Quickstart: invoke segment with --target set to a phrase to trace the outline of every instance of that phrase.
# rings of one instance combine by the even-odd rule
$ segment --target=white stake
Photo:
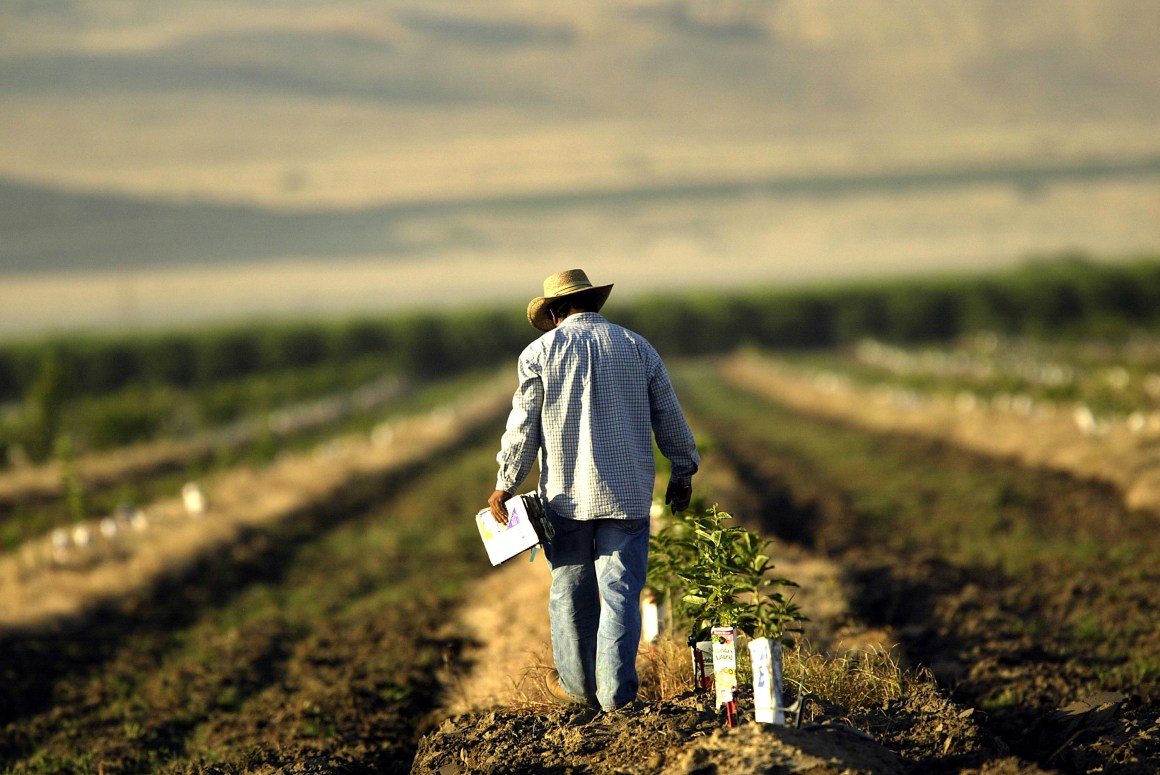
[[[755,720],[760,723],[785,724],[784,706],[782,696],[781,645],[777,642],[771,643],[766,637],[749,642],[753,678],[755,713]]]

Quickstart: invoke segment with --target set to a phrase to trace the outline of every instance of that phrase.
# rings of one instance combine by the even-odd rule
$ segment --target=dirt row
[[[893,648],[906,665],[935,680],[915,683],[904,698],[878,710],[857,712],[808,698],[801,731],[744,724],[737,730],[722,729],[722,718],[690,694],[665,702],[653,701],[627,719],[544,707],[536,688],[547,661],[546,576],[530,566],[506,567],[482,583],[478,600],[497,602],[466,611],[461,622],[480,646],[464,653],[477,667],[449,677],[447,719],[421,742],[413,772],[807,772],[1154,772],[1160,761],[1160,716],[1154,675],[1134,678],[1123,670],[1126,654],[1159,653],[1160,641],[1151,616],[1159,576],[1142,551],[1143,561],[1123,568],[1059,565],[1035,568],[1031,578],[1011,578],[991,567],[955,564],[933,551],[901,551],[879,541],[832,474],[738,425],[697,411],[695,400],[686,406],[714,441],[699,480],[761,532],[778,537],[778,571],[803,583],[799,601],[812,616],[806,632],[813,646],[833,654],[869,647]],[[1018,479],[1015,491],[1036,493],[1026,509],[1046,530],[1122,541],[1125,534],[1160,552],[1157,522],[1149,513],[1127,509],[1122,491],[1108,484],[968,450],[919,433],[887,433],[873,428],[882,450],[942,470]],[[828,412],[813,417],[820,426],[839,422]],[[754,387],[734,374],[734,384]]]
[[[448,412],[397,425],[399,448],[413,444],[412,453],[388,466],[355,467],[357,448],[346,450],[343,485],[326,498],[306,498],[276,519],[236,525],[228,541],[186,557],[184,564],[117,595],[90,603],[76,615],[26,627],[0,630],[0,772],[406,772],[410,769],[419,728],[441,693],[436,672],[463,648],[463,638],[438,634],[461,600],[457,587],[486,563],[468,515],[480,495],[453,486],[492,474],[494,436],[510,393],[505,388]],[[298,470],[306,482],[328,469],[316,458]],[[265,486],[285,487],[288,479],[271,475]],[[225,510],[205,515],[204,521],[226,518]],[[439,568],[438,583],[430,583],[432,568]],[[362,451],[382,463],[381,452]]]
[[[1097,432],[1076,419],[1076,408],[1065,405],[1043,407],[1030,413],[1011,406],[986,405],[974,401],[966,408],[946,396],[909,393],[894,395],[888,386],[861,386],[831,373],[796,367],[782,361],[750,352],[737,354],[720,360],[717,365],[724,379],[785,406],[817,417],[826,417],[882,434],[905,434],[944,441],[986,457],[1015,461],[1026,467],[1058,471],[1075,478],[1106,483],[1118,490],[1128,510],[1145,510],[1160,516],[1160,472],[1153,440],[1135,435],[1122,423]]]
[[[889,631],[910,664],[928,667],[953,701],[980,712],[984,728],[1026,761],[1068,772],[1085,772],[1101,767],[1146,773],[1160,761],[1160,673],[1132,673],[1131,655],[1160,654],[1160,634],[1152,616],[1160,574],[1150,559],[1160,554],[1160,520],[1151,512],[1129,509],[1123,491],[1112,484],[1014,463],[1009,458],[984,455],[942,441],[936,433],[917,434],[917,420],[902,433],[880,435],[882,447],[932,469],[981,472],[990,479],[1021,479],[1019,490],[1036,494],[1024,510],[1040,529],[1112,546],[1129,544],[1137,561],[1114,563],[1057,561],[1016,577],[989,566],[955,565],[934,551],[900,551],[869,539],[862,516],[826,473],[732,425],[713,436],[746,485],[739,492],[767,531],[828,557],[842,567],[854,615],[865,624]],[[1059,712],[1101,695],[1116,710],[1102,725]],[[738,383],[753,390],[753,378],[733,376]],[[828,411],[817,423],[833,423],[835,413]],[[799,395],[796,404],[800,413],[806,399]]]
[[[90,494],[116,489],[166,473],[188,471],[228,452],[254,445],[260,441],[281,442],[300,434],[332,425],[353,414],[374,411],[413,388],[396,376],[378,380],[351,392],[290,405],[261,418],[250,417],[219,428],[201,432],[186,440],[165,439],[140,443],[110,451],[86,454],[71,462],[72,474],[82,481]],[[66,497],[68,471],[60,460],[39,465],[0,470],[0,520],[19,507],[58,503]]]
[[[1159,578],[1154,570],[1108,576],[1089,571],[1081,574],[1068,567],[1042,568],[1038,584],[1012,579],[990,569],[955,566],[936,556],[900,555],[873,545],[851,543],[843,529],[857,519],[826,485],[805,478],[797,463],[768,455],[759,466],[744,465],[747,493],[776,493],[772,501],[754,506],[768,532],[802,538],[799,522],[812,523],[806,546],[827,545],[825,554],[844,569],[842,585],[849,595],[851,616],[897,645],[908,665],[929,668],[948,697],[963,708],[978,710],[983,729],[1024,761],[1068,772],[1084,772],[1115,763],[1125,772],[1149,772],[1160,756],[1160,709],[1149,687],[1107,677],[1114,665],[1108,654],[1160,648],[1160,638],[1153,627],[1126,633],[1122,627],[1152,607]],[[1082,510],[1098,521],[1122,509],[1117,492],[1102,487],[1095,490],[1058,476],[1048,501],[1065,510],[1082,501]],[[1106,689],[1115,693],[1116,717],[1104,728],[1076,729],[1057,711]],[[896,439],[899,444],[914,443],[914,452],[948,465],[1003,465],[987,460],[963,460],[963,453],[950,447],[935,451],[927,443]],[[1091,605],[1097,612],[1102,639],[1077,637],[1071,624],[1074,607]],[[736,434],[721,444],[723,454],[737,460],[751,460],[757,440]],[[1130,644],[1107,642],[1114,637],[1135,641]]]
[[[733,423],[699,413],[693,401],[689,410],[714,439],[699,481],[764,532],[779,537],[778,569],[803,583],[811,643],[830,652],[897,644],[908,664],[931,668],[939,681],[918,681],[900,701],[860,712],[808,697],[801,730],[744,724],[724,730],[721,716],[688,693],[619,716],[547,707],[537,689],[547,662],[546,571],[541,558],[488,571],[469,550],[479,548],[468,518],[488,490],[495,438],[480,439],[478,485],[438,476],[444,461],[427,459],[337,498],[308,500],[279,524],[244,528],[178,576],[161,576],[119,602],[35,637],[0,637],[5,702],[0,720],[0,765],[17,762],[16,771],[59,772],[54,763],[89,749],[114,772],[189,771],[173,762],[201,762],[205,772],[711,772],[1121,772],[1153,772],[1160,755],[1156,704],[1136,688],[1112,682],[1114,656],[1128,647],[1155,651],[1155,627],[1142,626],[1129,643],[1076,636],[1074,611],[1098,599],[1109,621],[1090,623],[1096,632],[1154,610],[1156,577],[1150,566],[1107,578],[1066,567],[1042,569],[1036,584],[1016,584],[989,569],[953,565],[936,555],[907,554],[849,536],[872,537],[833,476]],[[883,448],[929,465],[1032,478],[1048,521],[1061,529],[1128,530],[1150,541],[1147,524],[1125,509],[1115,489],[1027,468],[912,436],[882,436]],[[384,584],[426,590],[308,626],[274,617],[223,629],[206,623],[229,612],[244,589],[290,590],[321,575],[339,597],[367,595]],[[318,541],[342,524],[353,538],[403,514],[425,514],[435,500],[440,533],[457,534],[467,543],[437,549],[432,542],[359,560],[368,570],[349,573],[342,559],[317,554]],[[462,592],[437,592],[432,567],[443,577],[476,573],[481,582]],[[295,482],[290,476],[252,483],[247,497]],[[297,477],[309,481],[326,468],[323,458],[303,462]],[[175,649],[190,640],[202,643],[196,659],[174,659]]]
[[[357,535],[393,518],[392,508],[430,499],[434,493],[415,490],[430,485],[431,460],[390,473],[379,483],[394,493],[389,507],[381,497],[361,508],[353,502],[297,513],[274,529],[248,529],[224,551],[200,557],[186,572],[90,614],[77,626],[0,637],[4,703],[0,703],[0,771],[22,772],[393,773],[410,771],[418,726],[440,692],[436,671],[462,647],[462,639],[434,637],[454,604],[447,594],[414,582],[438,562],[452,579],[464,574],[462,552],[396,552],[361,558],[366,570],[318,554],[317,546],[335,531]],[[335,597],[336,614],[297,611],[311,602],[287,603],[283,610],[249,618],[245,599],[266,589],[292,589],[317,584]],[[358,605],[359,599],[386,595],[390,605]],[[406,596],[391,596],[392,581],[409,589]]]

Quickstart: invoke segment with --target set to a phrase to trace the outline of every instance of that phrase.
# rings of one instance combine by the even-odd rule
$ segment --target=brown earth
[[[1011,584],[1004,574],[847,538],[860,516],[843,497],[839,484],[736,427],[723,434],[702,482],[778,541],[777,568],[804,585],[799,600],[812,617],[807,634],[814,649],[831,652],[893,646],[910,667],[924,666],[901,699],[870,710],[851,710],[806,695],[800,728],[752,724],[749,698],[740,692],[740,727],[726,730],[722,716],[686,691],[663,701],[648,693],[639,708],[616,714],[550,707],[537,690],[548,660],[545,566],[521,559],[484,575],[458,602],[433,592],[305,633],[282,621],[251,621],[226,632],[198,633],[198,612],[213,611],[245,584],[286,584],[289,562],[337,518],[358,525],[364,517],[313,506],[289,512],[276,532],[254,524],[190,565],[182,575],[142,581],[151,585],[27,638],[11,630],[0,641],[7,701],[0,710],[0,765],[17,773],[48,749],[93,747],[107,772],[179,771],[167,761],[199,761],[200,751],[219,752],[195,769],[206,772],[678,773],[769,772],[1154,773],[1160,760],[1160,718],[1155,673],[1124,674],[1119,654],[1160,652],[1154,617],[1160,532],[1153,514],[1126,509],[1122,491],[1111,485],[975,453],[916,434],[881,436],[891,450],[948,467],[1018,477],[1037,493],[1044,521],[1057,530],[1133,536],[1146,550],[1110,574],[1064,565],[1037,569],[1038,584]],[[401,579],[461,560],[416,551],[383,559]],[[204,656],[173,671],[166,656],[175,640],[203,638]],[[370,508],[400,510],[408,489],[392,480]],[[453,513],[465,513],[475,497],[437,484]],[[133,708],[115,708],[117,685],[139,683]],[[810,519],[809,531],[795,530],[785,514]],[[1085,629],[1077,628],[1076,609],[1095,612]]]

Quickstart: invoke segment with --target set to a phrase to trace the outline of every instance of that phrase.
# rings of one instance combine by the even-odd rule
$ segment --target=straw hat
[[[593,286],[584,271],[580,269],[564,270],[543,280],[544,295],[534,299],[529,303],[527,313],[528,320],[535,328],[547,332],[554,328],[548,308],[551,303],[559,299],[592,290],[596,302],[595,306],[597,311],[604,305],[614,285]]]

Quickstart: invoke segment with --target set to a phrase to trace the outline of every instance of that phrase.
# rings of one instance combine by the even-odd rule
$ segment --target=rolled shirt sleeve
[[[529,359],[521,356],[517,369],[519,384],[513,397],[512,408],[508,418],[497,459],[499,466],[496,489],[513,493],[530,473],[539,451],[541,440],[541,413],[544,397],[543,383],[535,363]]]

